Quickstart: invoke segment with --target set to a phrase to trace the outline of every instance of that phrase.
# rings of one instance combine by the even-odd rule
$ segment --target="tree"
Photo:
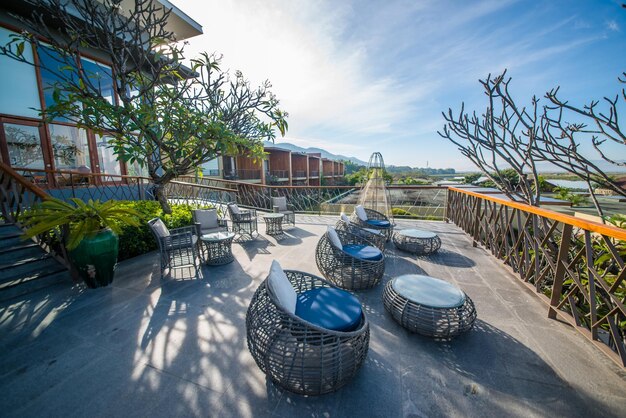
[[[465,184],[471,184],[478,180],[481,176],[480,173],[472,173],[464,176],[464,180],[463,180]]]
[[[594,193],[594,187],[596,183],[626,197],[626,192],[606,173],[580,150],[579,137],[586,135],[601,158],[617,166],[625,166],[624,162],[609,157],[602,147],[607,141],[626,146],[626,135],[620,124],[618,103],[621,98],[626,100],[625,88],[613,99],[605,98],[604,102],[608,105],[608,111],[598,111],[598,100],[582,108],[577,108],[558,98],[558,87],[545,94],[551,104],[540,106],[537,98],[533,97],[528,108],[518,106],[507,89],[511,79],[505,79],[506,69],[503,74],[492,79],[491,75],[481,83],[489,99],[489,105],[482,117],[465,113],[463,104],[458,117],[454,117],[451,109],[443,114],[446,124],[440,135],[457,145],[463,154],[467,157],[500,189],[510,197],[520,197],[529,204],[538,205],[541,190],[541,179],[536,168],[538,163],[547,162],[577,176],[586,182],[592,199],[599,215],[603,218],[603,213]],[[578,122],[567,122],[566,116],[576,118]],[[618,80],[626,84],[626,72],[623,79]],[[579,120],[588,122],[591,127]],[[516,174],[507,173],[510,169]]]
[[[541,190],[532,186],[537,183],[538,174],[536,163],[531,153],[541,126],[541,121],[538,115],[538,101],[534,96],[529,107],[521,107],[517,105],[509,92],[508,87],[511,79],[506,77],[506,70],[500,75],[492,78],[491,74],[480,82],[490,102],[484,113],[480,117],[475,111],[471,115],[465,112],[465,107],[463,103],[457,117],[450,108],[447,113],[442,113],[446,122],[442,131],[437,133],[457,145],[462,154],[475,164],[503,193],[513,200],[521,200],[532,205],[538,205]],[[506,176],[504,170],[512,170],[517,174],[515,184],[511,182],[511,176]]]
[[[595,194],[595,185],[597,184],[618,194],[626,197],[626,191],[609,175],[605,172],[593,161],[582,154],[580,150],[579,138],[590,141],[598,156],[603,160],[618,167],[626,167],[626,162],[610,157],[605,150],[605,143],[612,143],[623,150],[618,155],[622,156],[626,155],[626,131],[620,124],[620,109],[618,105],[621,101],[626,102],[626,89],[622,87],[621,91],[613,98],[604,97],[604,103],[608,109],[604,111],[598,109],[599,101],[595,100],[581,108],[572,105],[558,97],[558,87],[546,93],[546,97],[552,104],[544,107],[542,126],[542,134],[533,151],[534,158],[548,160],[557,167],[577,176],[586,182],[592,200],[599,216],[604,220],[604,214]],[[617,78],[621,84],[626,84],[626,73],[622,73],[623,78]],[[565,120],[565,116],[578,119],[576,123]]]
[[[84,1],[46,0],[28,0],[36,11],[29,17],[18,17],[29,29],[0,49],[3,54],[25,62],[23,51],[26,43],[42,48],[40,39],[45,39],[55,63],[47,71],[53,71],[59,80],[54,86],[54,103],[47,103],[41,113],[48,120],[63,117],[83,127],[114,136],[112,147],[120,160],[145,164],[154,184],[154,194],[167,214],[170,210],[164,191],[165,185],[177,176],[196,170],[198,166],[220,155],[235,155],[243,153],[257,159],[264,158],[262,141],[275,139],[275,129],[284,135],[287,128],[286,113],[280,110],[278,100],[270,91],[271,85],[268,81],[254,89],[239,71],[231,75],[220,68],[220,56],[204,53],[197,58],[185,61],[184,46],[178,45],[174,34],[165,27],[171,11],[150,0],[135,0],[131,9],[124,9],[120,0]],[[87,48],[105,52],[111,58],[111,75],[102,67],[94,69],[79,65],[78,55]],[[120,103],[115,102],[103,88],[107,81],[112,86]]]

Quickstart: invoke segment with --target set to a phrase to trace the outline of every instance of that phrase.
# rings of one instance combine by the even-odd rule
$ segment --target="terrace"
[[[303,397],[285,391],[269,382],[254,362],[246,346],[245,320],[247,307],[256,288],[267,275],[271,261],[277,258],[285,268],[318,273],[314,260],[315,246],[328,225],[336,223],[336,216],[297,215],[297,227],[278,240],[261,234],[255,240],[233,244],[235,262],[221,267],[203,267],[199,279],[184,269],[175,271],[172,278],[160,279],[158,254],[152,253],[121,263],[112,286],[94,290],[62,284],[2,303],[0,314],[0,386],[4,394],[0,405],[6,416],[127,415],[129,411],[156,416],[461,416],[621,416],[626,402],[626,379],[622,369],[600,353],[596,347],[567,324],[547,318],[545,306],[511,271],[482,247],[475,247],[471,237],[455,225],[443,222],[400,220],[398,227],[417,227],[436,231],[444,243],[438,255],[419,258],[399,252],[388,242],[384,281],[372,290],[357,292],[371,324],[371,339],[367,361],[351,383],[336,392],[318,397]],[[404,331],[385,311],[380,298],[385,281],[406,272],[437,276],[463,288],[476,304],[478,318],[473,330],[451,341],[437,341]]]

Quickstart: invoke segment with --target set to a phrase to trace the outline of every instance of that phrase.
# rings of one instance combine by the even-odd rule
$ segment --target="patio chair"
[[[357,224],[351,222],[345,213],[341,212],[340,219],[335,226],[335,229],[339,231],[345,231],[360,236],[365,239],[372,242],[378,248],[382,251],[384,251],[386,240],[385,234],[380,230],[368,228],[364,228]]]
[[[169,268],[171,274],[171,268],[187,265],[193,265],[197,276],[198,270],[198,265],[196,261],[198,257],[198,238],[196,234],[196,226],[190,226],[169,230],[160,218],[155,218],[148,221],[149,226],[155,237],[159,248],[160,256],[161,278],[163,278],[165,269]]]
[[[219,218],[216,209],[197,209],[192,211],[192,217],[197,230],[197,235],[200,236],[207,234],[218,232],[223,232],[228,230],[228,220]]]
[[[284,197],[272,197],[272,203],[273,207],[278,207],[278,213],[284,214],[284,222],[289,223],[295,227],[295,208],[291,205],[287,203],[287,198],[283,196]]]
[[[248,235],[251,239],[253,233],[258,231],[256,210],[252,209],[244,210],[240,209],[236,203],[228,203],[227,206],[232,225],[232,232],[242,235]]]
[[[383,276],[385,267],[385,260],[384,253],[371,242],[358,235],[345,231],[338,231],[329,226],[327,231],[321,238],[318,243],[315,254],[317,266],[324,277],[335,285],[345,289],[356,290],[371,288],[378,284]]]
[[[305,395],[319,395],[337,390],[347,384],[361,367],[367,355],[369,344],[369,323],[359,301],[351,294],[312,274],[290,270],[283,271],[275,260],[268,276],[257,289],[250,303],[246,317],[247,344],[252,356],[259,367],[274,383],[289,391]]]
[[[361,227],[379,230],[385,234],[386,241],[390,241],[393,231],[393,225],[385,215],[372,209],[365,208],[361,205],[357,205],[351,219],[351,221],[361,226]]]

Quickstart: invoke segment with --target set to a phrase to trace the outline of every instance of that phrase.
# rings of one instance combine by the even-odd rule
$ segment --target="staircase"
[[[0,302],[63,282],[69,285],[72,281],[70,274],[65,267],[37,244],[31,240],[21,240],[22,231],[17,226],[10,224],[0,224]]]

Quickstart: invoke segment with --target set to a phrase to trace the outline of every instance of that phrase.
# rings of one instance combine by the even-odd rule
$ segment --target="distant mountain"
[[[333,154],[323,149],[319,148],[312,147],[306,148],[301,147],[288,143],[273,143],[269,141],[265,141],[264,144],[267,147],[273,147],[286,149],[297,152],[312,153],[320,153],[322,157],[335,160],[346,160],[351,161],[356,164],[361,165],[367,166],[368,163],[359,159],[355,157],[349,157],[337,154]]]

